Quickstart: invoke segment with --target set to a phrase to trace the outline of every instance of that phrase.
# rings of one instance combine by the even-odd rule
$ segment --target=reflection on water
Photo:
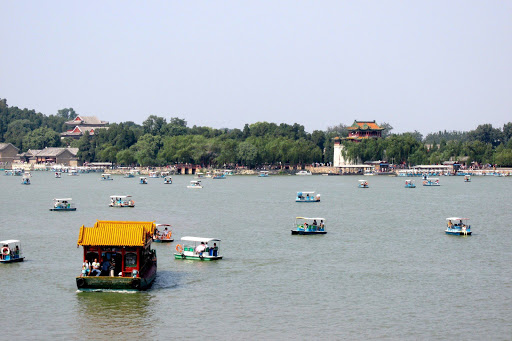
[[[97,331],[105,331],[105,335],[122,335],[127,338],[151,338],[152,324],[152,320],[150,312],[151,296],[145,292],[77,292],[76,296],[78,312],[77,335],[92,335],[97,336]]]

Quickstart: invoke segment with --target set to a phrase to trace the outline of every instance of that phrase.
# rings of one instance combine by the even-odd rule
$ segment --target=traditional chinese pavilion
[[[371,121],[355,121],[351,126],[347,128],[349,132],[348,135],[347,140],[360,141],[363,139],[376,138],[382,138],[382,132],[383,128],[376,124],[375,120]]]

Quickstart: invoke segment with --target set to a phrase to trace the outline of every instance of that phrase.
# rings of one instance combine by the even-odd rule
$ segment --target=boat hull
[[[121,277],[99,276],[76,277],[76,282],[78,290],[83,291],[142,291],[150,288],[156,276],[157,265],[155,263],[146,273],[143,277]]]
[[[174,241],[174,239],[153,239],[153,242],[158,243],[169,243]]]
[[[318,200],[314,199],[316,200],[296,200],[296,202],[307,203],[308,203],[320,202],[320,200]]]
[[[7,263],[22,262],[24,261],[24,257],[19,258],[7,259],[0,259],[0,263]]]
[[[445,231],[446,234],[451,235],[455,235],[459,236],[459,235],[463,236],[466,235],[470,235],[473,233],[470,231],[463,232],[461,231]]]
[[[76,208],[51,208],[48,210],[53,211],[76,211]]]
[[[222,259],[222,256],[194,256],[196,255],[192,256],[188,255],[180,254],[175,253],[174,255],[175,259],[185,259],[192,260],[209,261]]]
[[[291,230],[291,234],[294,235],[322,235],[327,233],[327,231],[303,231]]]

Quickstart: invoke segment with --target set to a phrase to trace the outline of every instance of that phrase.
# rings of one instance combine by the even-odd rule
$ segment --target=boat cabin
[[[5,240],[0,242],[1,247],[0,258],[0,263],[22,262],[24,259],[23,254],[21,248],[21,242],[18,240]]]
[[[176,245],[176,249],[177,253],[174,254],[176,260],[177,259],[208,260],[212,260],[223,259],[219,251],[220,243],[220,239],[213,238],[209,238],[195,237],[186,236],[181,238],[182,243]]]
[[[76,207],[75,206],[73,202],[72,204],[72,198],[56,198],[54,199],[53,200],[53,207],[49,209],[51,210],[49,211],[76,211]]]
[[[304,191],[302,192],[297,192],[296,201],[297,202],[320,202],[320,194],[315,194],[315,192],[313,191]]]
[[[291,231],[291,235],[301,235],[322,234],[326,234],[325,227],[325,218],[314,218],[300,217],[296,217],[294,227]]]
[[[172,178],[171,176],[168,176],[164,177],[164,184],[172,184]]]
[[[105,173],[101,175],[101,180],[104,181],[113,180],[113,177],[112,179],[111,174],[109,174]]]
[[[147,184],[148,182],[147,183],[147,178],[145,177],[140,177],[140,179],[139,183],[142,184]]]
[[[134,207],[134,202],[131,198],[131,195],[112,195],[114,196],[110,196],[110,202],[109,206],[112,207]]]
[[[451,217],[450,218],[446,218],[447,224],[447,228],[445,231],[446,234],[457,235],[471,235],[471,227],[469,224],[469,219],[467,218]]]
[[[151,249],[152,237],[155,231],[155,222],[115,221],[97,221],[92,228],[81,225],[77,245],[83,247],[83,259],[82,274],[75,279],[79,290],[143,290],[149,287],[156,276],[157,267],[156,252]]]

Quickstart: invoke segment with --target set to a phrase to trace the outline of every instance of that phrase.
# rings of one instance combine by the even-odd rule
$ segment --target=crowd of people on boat
[[[466,226],[461,219],[459,222],[460,223],[455,223],[454,225],[450,219],[448,222],[448,228],[464,228],[465,230]]]
[[[312,224],[310,225],[306,222],[304,222],[303,227],[305,231],[309,230],[310,231],[323,231],[325,226],[324,226],[323,220],[321,220],[319,225],[316,220],[317,219],[313,220]]]
[[[116,266],[115,259],[112,257],[109,262],[108,258],[100,264],[96,257],[92,263],[87,260],[86,259],[82,265],[82,272],[80,277],[93,276],[99,276],[102,274],[106,276],[114,277],[115,268]]]
[[[201,242],[195,249],[195,253],[200,256],[205,252],[210,256],[217,256],[218,252],[218,248],[216,243],[214,243],[213,247],[209,247],[207,242]]]
[[[153,236],[154,239],[164,240],[167,239],[171,239],[172,233],[166,226],[162,231],[155,229],[155,232]]]
[[[19,258],[20,252],[19,246],[17,244],[14,248],[10,248],[8,244],[4,244],[1,249],[0,257],[3,259],[8,258],[5,256],[9,256],[11,258]]]

